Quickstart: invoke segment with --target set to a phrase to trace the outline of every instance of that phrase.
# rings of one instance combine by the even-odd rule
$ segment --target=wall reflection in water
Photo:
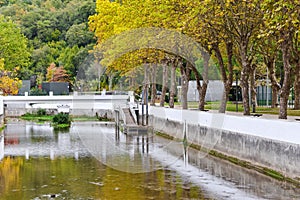
[[[179,144],[171,143],[167,140],[161,138],[157,138],[158,141],[154,141],[165,145],[167,150],[173,155],[181,156],[184,151],[187,155],[182,157],[186,160],[184,163],[188,162],[190,166],[194,166],[198,169],[202,170],[215,177],[221,180],[224,180],[232,185],[232,187],[235,187],[247,193],[252,194],[258,197],[268,199],[300,199],[300,192],[299,188],[295,186],[285,182],[278,181],[270,177],[261,174],[253,170],[247,169],[209,155],[207,155],[194,149],[189,147],[186,150],[183,144]],[[196,173],[190,170],[186,175],[192,177],[196,175]],[[196,183],[199,182],[200,184],[204,182],[200,178],[192,180]],[[205,185],[209,182],[204,181]]]
[[[76,134],[71,134],[68,130],[66,134],[65,131],[61,132],[55,132],[49,123],[39,124],[32,122],[17,121],[19,122],[11,122],[7,124],[4,131],[5,139],[5,154],[8,156],[25,156],[26,160],[32,157],[48,156],[52,160],[59,156],[69,156],[73,157],[78,158],[78,154],[88,154],[88,152],[84,149],[80,140]]]

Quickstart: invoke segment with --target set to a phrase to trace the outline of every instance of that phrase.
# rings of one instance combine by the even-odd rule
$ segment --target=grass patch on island
[[[96,116],[92,117],[88,116],[72,116],[72,121],[84,122],[89,121],[99,121],[99,120]]]
[[[52,121],[52,120],[54,116],[46,115],[41,116],[36,114],[33,114],[27,113],[23,115],[20,118],[24,120],[35,121]]]

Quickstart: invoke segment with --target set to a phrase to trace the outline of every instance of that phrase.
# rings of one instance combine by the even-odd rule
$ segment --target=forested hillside
[[[4,0],[0,1],[0,26],[2,27],[0,33],[0,58],[4,59],[4,66],[6,70],[13,70],[11,66],[19,66],[17,75],[19,79],[28,79],[33,77],[37,77],[37,82],[45,81],[48,68],[53,68],[53,62],[57,68],[63,68],[72,82],[76,76],[77,68],[82,60],[87,56],[89,50],[93,48],[95,41],[93,33],[88,30],[88,17],[94,14],[95,10],[95,0]],[[3,52],[15,52],[8,56]],[[7,37],[11,42],[8,43]],[[12,54],[15,58],[11,58]]]

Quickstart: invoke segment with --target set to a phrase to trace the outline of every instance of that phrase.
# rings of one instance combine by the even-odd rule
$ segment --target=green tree
[[[70,27],[66,33],[66,40],[69,45],[69,46],[73,47],[72,46],[76,45],[80,47],[83,46],[85,46],[93,42],[94,44],[94,37],[93,33],[89,31],[86,23],[82,23],[80,24],[75,24]]]
[[[27,46],[27,39],[22,35],[20,30],[13,22],[6,18],[0,15],[0,58],[4,58],[4,61],[5,69],[12,71],[17,67],[27,67],[29,63],[29,59],[30,55],[29,50]]]

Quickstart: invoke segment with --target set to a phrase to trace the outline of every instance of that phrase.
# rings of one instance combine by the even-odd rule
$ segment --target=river
[[[0,199],[117,199],[261,199],[300,199],[300,192],[293,186],[273,179],[222,160],[206,155],[186,146],[181,142],[171,141],[152,134],[144,135],[127,136],[122,133],[116,134],[113,123],[93,122],[75,122],[69,130],[55,132],[49,123],[42,123],[14,120],[8,122],[3,133],[5,137],[0,137],[0,156],[4,152],[4,157],[0,162]]]

